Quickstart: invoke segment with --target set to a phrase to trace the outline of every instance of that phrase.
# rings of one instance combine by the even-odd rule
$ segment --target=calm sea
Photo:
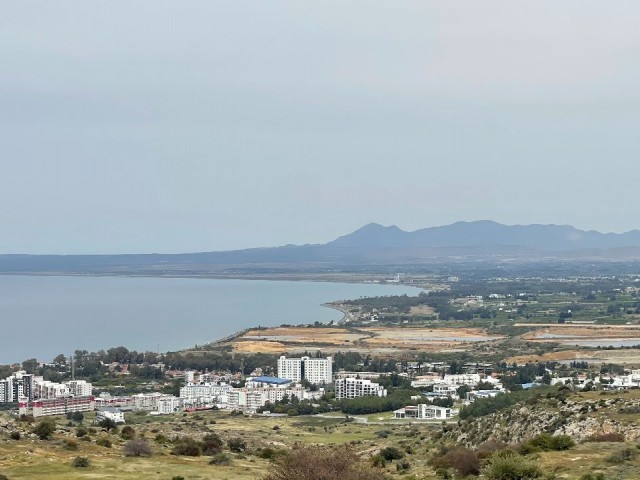
[[[50,361],[58,354],[70,355],[77,349],[92,351],[123,345],[132,350],[145,351],[171,351],[206,343],[248,327],[335,321],[342,319],[340,312],[320,305],[330,301],[368,296],[399,294],[417,295],[418,289],[396,285],[352,284],[318,282],[112,277],[76,277],[0,276],[0,364],[19,362],[29,358]]]

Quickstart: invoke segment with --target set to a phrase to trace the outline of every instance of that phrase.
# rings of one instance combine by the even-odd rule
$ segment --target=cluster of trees
[[[308,415],[324,413],[331,411],[332,407],[328,398],[324,397],[318,402],[312,402],[308,400],[301,400],[295,395],[290,396],[286,395],[281,400],[273,403],[268,402],[262,407],[258,408],[258,413],[267,412],[286,414],[290,416],[304,415]]]
[[[374,413],[390,411],[398,409],[408,405],[417,405],[416,401],[411,399],[411,396],[415,395],[415,390],[410,390],[400,389],[394,391],[385,397],[361,397],[353,399],[343,399],[338,402],[338,408],[347,415],[362,415]]]
[[[408,313],[412,307],[426,304],[428,293],[422,292],[416,296],[401,295],[391,296],[367,297],[363,297],[359,299],[345,301],[343,304],[357,306],[366,312],[370,312],[374,310],[383,311],[381,310],[403,313]]]

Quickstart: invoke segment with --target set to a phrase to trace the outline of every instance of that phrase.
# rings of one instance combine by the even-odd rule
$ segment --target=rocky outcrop
[[[555,435],[569,435],[576,441],[583,441],[591,437],[611,433],[623,434],[628,441],[640,439],[640,399],[609,398],[600,400],[571,400],[559,401],[555,399],[542,398],[514,405],[500,412],[483,417],[460,421],[458,425],[444,434],[445,439],[471,447],[475,447],[484,441],[492,439],[507,444],[518,444],[543,433]]]

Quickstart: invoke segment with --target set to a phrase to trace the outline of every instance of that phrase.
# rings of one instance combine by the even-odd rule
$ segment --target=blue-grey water
[[[320,305],[330,301],[368,296],[402,294],[415,295],[420,291],[415,288],[397,285],[355,284],[315,282],[128,277],[0,276],[0,364],[19,362],[29,358],[50,361],[58,354],[71,355],[76,349],[92,351],[123,345],[132,350],[145,351],[171,351],[206,343],[248,327],[335,321],[342,319],[340,312]]]

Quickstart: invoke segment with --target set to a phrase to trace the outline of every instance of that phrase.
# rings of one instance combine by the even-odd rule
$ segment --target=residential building
[[[117,423],[125,423],[124,414],[120,409],[113,407],[104,407],[98,409],[96,415],[96,422],[98,423],[106,419],[110,419]]]
[[[395,419],[403,419],[408,418],[415,419],[428,420],[439,419],[437,420],[447,419],[452,417],[452,412],[451,408],[442,407],[425,404],[419,404],[416,406],[407,406],[393,412]]]
[[[180,399],[176,397],[172,396],[164,396],[158,399],[156,406],[156,411],[160,414],[171,414],[179,411],[182,403]]]
[[[0,381],[0,403],[17,403],[24,399],[30,402],[34,397],[34,376],[23,371],[19,371],[4,380]]]
[[[387,394],[387,390],[377,383],[374,383],[367,379],[349,378],[336,379],[335,386],[335,399],[348,399],[366,396],[372,396],[385,397]]]
[[[53,415],[64,415],[68,413],[79,412],[87,412],[95,410],[95,400],[93,396],[66,396],[63,397],[40,399],[34,401],[32,409],[34,417]]]
[[[332,369],[333,361],[332,357],[322,358],[316,358],[306,357],[289,359],[282,355],[278,360],[278,377],[288,379],[294,382],[299,382],[304,379],[313,384],[327,384],[332,382],[333,378],[333,373]]]

